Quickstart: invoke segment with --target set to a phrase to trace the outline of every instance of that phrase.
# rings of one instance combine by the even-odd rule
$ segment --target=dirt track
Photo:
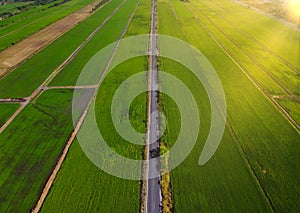
[[[38,52],[46,46],[65,33],[71,29],[80,22],[86,19],[92,14],[92,9],[102,0],[97,0],[89,5],[73,13],[54,23],[34,34],[1,52],[0,53],[0,78],[6,74],[20,64],[25,60],[33,55]],[[109,3],[110,1],[105,4],[102,7],[108,3]]]

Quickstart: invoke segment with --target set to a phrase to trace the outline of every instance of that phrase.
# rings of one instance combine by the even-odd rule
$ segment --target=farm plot
[[[187,159],[176,169],[172,173],[172,182],[174,197],[175,211],[181,212],[203,210],[210,210],[222,211],[230,209],[231,211],[250,210],[257,208],[257,211],[282,211],[288,209],[292,211],[299,208],[296,197],[299,197],[299,189],[298,172],[299,154],[299,134],[279,111],[247,77],[242,71],[216,42],[208,32],[206,26],[202,26],[192,12],[190,4],[171,0],[171,4],[174,8],[173,12],[167,1],[159,1],[159,33],[177,36],[184,39],[196,47],[207,57],[214,67],[222,82],[227,100],[228,120],[224,137],[218,150],[212,160],[202,167],[198,167],[197,163],[205,137],[201,134],[195,149]],[[168,130],[170,144],[174,143],[174,138],[172,129],[176,129],[176,122],[178,115],[174,114],[168,106],[170,102],[166,101],[165,111],[171,121]],[[173,73],[180,72],[180,66],[176,66],[171,63],[162,61],[163,70]],[[210,108],[201,105],[205,103],[204,95],[197,97],[202,119]],[[193,85],[191,90],[198,87],[199,82],[192,82],[182,67],[180,79],[187,79],[187,85]],[[201,119],[205,129],[205,122],[210,122]],[[163,20],[169,24],[163,24]],[[240,189],[234,189],[238,185]],[[223,193],[222,197],[218,196]]]
[[[299,70],[300,68],[299,37],[299,30],[298,32],[293,28],[291,28],[282,23],[277,21],[270,17],[262,15],[252,10],[243,8],[243,7],[230,1],[219,0],[215,1],[202,1],[212,9],[219,11],[213,15],[212,12],[210,17],[215,18],[221,16],[227,21],[247,34],[265,46],[274,53]],[[219,8],[216,8],[216,3]]]
[[[19,105],[17,104],[13,104],[7,103],[9,104],[1,103],[0,106],[0,127],[5,123],[14,112],[18,109]]]
[[[93,56],[99,51],[106,46],[118,40],[131,14],[127,12],[132,9],[135,5],[133,4],[126,3],[107,23],[94,37],[86,46],[81,49],[81,50],[71,62],[67,64],[64,68],[53,80],[50,84],[52,86],[75,85],[80,73],[88,61]],[[94,83],[96,84],[96,80]]]
[[[0,136],[0,163],[0,198],[1,202],[0,209],[3,213],[4,211],[13,212],[29,211],[33,208],[46,181],[52,171],[53,167],[61,153],[64,146],[73,129],[71,114],[72,113],[71,102],[73,95],[73,90],[49,90],[42,94],[39,99],[27,106],[24,110],[10,125]],[[89,98],[91,91],[75,91],[75,93],[84,99]],[[80,115],[85,106],[83,105],[76,113]]]
[[[76,11],[93,2],[94,0],[74,0],[67,2],[57,6],[52,6],[54,7],[49,6],[46,10],[41,11],[36,14],[31,16],[28,13],[28,17],[18,22],[18,21],[11,24],[9,26],[1,27],[0,38],[0,51],[16,43],[22,39],[42,29],[50,24],[55,22],[60,19]]]
[[[191,1],[193,6],[188,7],[193,11],[193,14],[200,18],[199,23],[203,25],[226,50],[227,52],[247,73],[265,92],[271,98],[278,95],[285,95],[292,102],[299,103],[300,79],[299,75],[300,71],[295,65],[288,62],[279,55],[273,51],[246,32],[240,29],[240,25],[234,24],[227,20],[228,13],[232,14],[236,12],[232,7],[222,7],[223,10],[219,9],[217,4],[211,5],[211,2],[205,1]],[[277,40],[278,45],[288,43],[287,38],[282,37],[281,40]],[[295,113],[292,108],[288,108],[287,112],[296,120]],[[298,48],[290,49],[290,55],[296,55],[299,53]],[[285,26],[284,25],[274,29],[278,31],[283,30]],[[263,22],[256,21],[256,25],[260,26],[264,24]],[[297,46],[300,42],[295,40],[293,45]],[[214,13],[212,13],[206,11],[218,11]],[[294,30],[294,34],[298,33],[300,36],[300,33]],[[270,21],[272,21],[276,23],[275,19]],[[286,104],[283,108],[287,108]],[[256,20],[254,15],[253,19]],[[238,8],[244,10],[246,9],[240,8]]]
[[[21,7],[29,4],[32,2],[16,2],[18,3],[9,4],[1,5],[0,8],[0,16],[4,13],[10,13],[14,14],[16,10],[17,11],[18,11],[18,7]]]
[[[100,169],[90,162],[80,147],[77,141],[74,141],[66,159],[65,160],[61,169],[58,174],[49,194],[44,203],[41,212],[47,212],[70,210],[78,212],[138,212],[140,207],[140,182],[121,179],[110,175]],[[122,64],[115,69],[106,77],[99,90],[96,101],[96,117],[99,128],[103,137],[108,145],[118,153],[123,156],[133,159],[142,159],[143,146],[134,145],[121,138],[114,128],[111,118],[110,109],[113,94],[121,82],[138,70],[133,68],[141,67],[140,71],[144,70],[146,60],[143,58],[128,61]],[[131,104],[130,119],[136,129],[141,132],[145,132],[145,124],[143,121],[146,117],[146,92],[136,98],[136,100]]]
[[[55,41],[40,52],[31,58],[11,73],[4,78],[0,80],[0,97],[22,97],[29,96],[58,66],[62,64],[91,33],[114,11],[116,7],[121,4],[122,0],[117,0],[110,3],[74,28]]]
[[[8,18],[6,18],[4,17],[1,21],[0,28],[4,28],[10,25],[23,20],[30,17],[32,15],[34,15],[41,12],[41,11],[45,10],[50,7],[51,7],[55,4],[54,2],[48,4],[37,6],[31,6],[27,8],[29,9],[18,14],[15,14],[15,15]],[[14,7],[14,6],[10,4],[11,5],[4,5],[7,7]],[[61,2],[62,1],[57,1],[56,3],[59,2]],[[18,4],[20,3],[16,3],[14,4]]]
[[[130,181],[114,177],[104,172],[91,163],[84,154],[77,141],[74,141],[71,148],[44,203],[41,212],[51,212],[54,210],[71,210],[79,212],[93,211],[110,212],[135,212],[139,211],[140,205],[140,185],[138,181]],[[102,83],[97,95],[96,104],[96,117],[99,128],[108,145],[117,152],[123,156],[133,159],[141,159],[143,154],[143,146],[134,145],[121,138],[114,128],[111,118],[110,109],[112,98],[115,91],[123,81],[134,74],[147,69],[147,59],[143,57],[139,57],[122,63],[109,73]],[[142,0],[129,27],[125,37],[129,35],[143,34],[148,32],[150,21],[150,11],[151,1]],[[131,103],[130,112],[130,121],[134,128],[141,133],[145,133],[146,105],[146,93],[142,93]],[[145,82],[136,82],[144,85],[146,90],[146,75]],[[84,187],[85,193],[81,192]]]

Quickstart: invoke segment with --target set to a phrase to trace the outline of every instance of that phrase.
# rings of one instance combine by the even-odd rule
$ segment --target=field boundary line
[[[130,24],[139,5],[140,1],[141,0],[139,0],[136,5],[134,10],[131,15],[124,29],[115,46],[111,56],[102,74],[101,75],[96,87],[94,93],[90,99],[85,109],[79,119],[76,125],[76,126],[67,142],[65,148],[64,146],[63,152],[59,159],[46,184],[43,189],[43,191],[36,205],[32,211],[30,212],[34,213],[38,213],[42,207],[43,203],[47,196],[49,192],[55,178],[62,165],[75,138],[82,125],[91,105],[94,100],[97,93],[97,89],[100,85],[103,80],[114,57],[116,53],[122,38],[126,33]],[[124,0],[124,2],[126,1],[128,0]]]
[[[55,89],[93,89],[97,88],[97,85],[90,85],[86,86],[48,86],[44,87],[44,90]],[[1,102],[1,98],[0,100]]]
[[[107,22],[110,18],[114,16],[114,15],[120,8],[125,2],[127,0],[123,0],[113,12],[90,34],[75,50],[61,65],[54,70],[38,88],[28,97],[26,97],[27,101],[14,113],[0,129],[0,135],[14,119],[30,102],[31,100],[36,99],[36,98],[43,93],[44,89],[45,86],[50,83],[53,78],[73,59],[78,53],[93,37]]]
[[[201,25],[216,43],[224,52],[234,63],[246,76],[261,92],[277,109],[282,114],[285,119],[289,121],[290,124],[299,132],[300,132],[300,126],[291,116],[283,107],[276,102],[276,101],[261,85],[244,67],[244,66],[239,63],[235,58],[235,57],[230,54],[226,47],[223,46],[218,40],[211,32],[200,20],[197,15],[194,14],[189,7],[186,7],[196,18]]]
[[[113,0],[110,0],[102,5],[94,11],[91,10],[95,6],[101,2],[103,1],[101,0],[96,0],[90,4],[60,19],[29,36],[20,40],[20,41],[16,43],[16,46],[11,46],[1,51],[0,52],[0,58],[1,62],[0,67],[0,79],[4,78],[5,77],[14,71],[20,66],[33,56],[35,55],[52,43],[62,36],[64,35],[75,27],[79,23],[77,22],[82,22],[89,18],[92,15],[104,7],[112,1]],[[11,62],[14,64],[7,63],[11,65],[7,66],[3,66],[6,62],[7,58],[11,58],[11,55],[14,55],[14,50],[12,49],[18,49],[17,45],[22,45],[21,42],[25,42],[26,39],[32,39],[32,37],[37,36],[40,32],[40,34],[50,29],[56,24],[63,21],[63,19],[67,19],[78,14],[80,14],[84,12],[84,10],[88,10],[89,6],[91,9],[88,13],[86,12],[85,11],[86,16],[72,24],[62,32],[59,33],[51,39],[35,49],[36,50],[30,51],[23,57],[15,62]],[[13,54],[7,54],[8,51],[12,51]],[[2,54],[4,54],[4,58],[3,55],[1,60],[1,56]],[[5,54],[9,55],[8,56],[7,55],[5,59]]]

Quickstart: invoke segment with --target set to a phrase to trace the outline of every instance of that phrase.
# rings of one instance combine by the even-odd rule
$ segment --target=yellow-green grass
[[[55,41],[40,52],[31,58],[11,73],[4,78],[0,80],[0,97],[25,97],[30,95],[59,65],[63,63],[82,42],[103,22],[122,1],[123,0],[116,0],[111,2],[84,21]]]
[[[286,210],[293,211],[299,208],[297,200],[299,196],[299,183],[298,179],[299,173],[299,134],[279,111],[253,83],[248,78],[199,23],[188,8],[191,4],[171,0],[178,18],[176,19],[166,1],[159,1],[159,33],[172,35],[184,39],[199,49],[209,60],[216,70],[223,84],[227,102],[228,117],[227,126],[221,145],[211,161],[200,168],[197,164],[205,139],[205,133],[201,134],[194,150],[188,158],[176,169],[172,173],[172,182],[175,206],[175,211],[181,212],[192,211],[229,211],[233,212],[248,211],[269,211],[273,210],[280,211]],[[187,79],[187,85],[190,85],[198,102],[202,120],[205,129],[209,129],[209,119],[203,121],[209,108],[202,105],[206,103],[203,93],[196,89],[200,83],[188,78],[185,69],[162,61],[163,69],[175,74],[179,72],[182,79]],[[168,133],[170,139],[169,143],[173,143],[175,139],[172,134],[178,115],[169,110],[167,101],[165,108],[170,123]]]
[[[20,106],[17,104],[9,104],[1,103],[0,106],[0,125],[1,127],[18,108]]]
[[[300,70],[290,66],[297,66],[297,63],[300,63],[300,58],[294,65],[280,59],[279,57],[285,56],[281,54],[276,54],[271,50],[267,48],[266,44],[261,43],[245,31],[240,28],[241,23],[234,23],[227,20],[227,17],[233,14],[238,15],[239,13],[239,8],[242,11],[248,11],[241,7],[231,7],[224,4],[223,8],[226,12],[218,9],[218,5],[212,5],[211,1],[202,1],[192,0],[190,7],[196,15],[200,18],[199,22],[206,26],[208,29],[224,47],[228,50],[231,55],[239,61],[241,65],[257,79],[268,91],[272,92],[267,85],[271,83],[276,84],[291,93],[299,95],[300,85]],[[295,55],[299,54],[299,49],[295,48],[300,44],[300,40],[294,40],[294,48],[289,51],[289,55]],[[287,38],[283,37],[280,40],[278,37],[276,46],[284,45],[289,42]],[[279,26],[273,30],[273,34],[278,34],[276,33],[284,30],[286,26]],[[252,20],[259,26],[266,24],[258,19],[258,21],[253,15]],[[300,36],[300,32],[292,29],[289,29],[288,33],[292,33],[296,35]],[[218,11],[214,13],[212,13],[206,11]],[[265,25],[265,29],[269,29],[269,26]],[[257,31],[257,35],[264,32]],[[274,39],[272,35],[269,35],[270,39]],[[253,64],[253,66],[249,68],[249,64]],[[273,19],[272,21],[276,23]]]
[[[1,212],[28,212],[33,208],[39,197],[47,180],[53,169],[73,129],[72,120],[72,105],[73,90],[50,90],[43,93],[38,100],[28,105],[0,135],[0,171],[0,198],[1,202],[0,209]],[[89,89],[84,91],[76,91],[76,94],[83,98],[87,98],[92,94]],[[75,113],[78,118],[85,106],[83,104],[82,108],[78,108]]]
[[[299,125],[300,122],[300,107],[299,103],[295,102],[295,101],[288,98],[279,98],[275,100],[292,116]]]
[[[277,21],[273,18],[268,16],[262,15],[259,13],[250,9],[247,9],[231,1],[225,0],[221,0],[211,1],[206,0],[202,1],[197,1],[200,3],[196,5],[203,4],[208,5],[209,9],[206,11],[215,11],[210,13],[210,17],[219,20],[220,16],[223,17],[223,21],[229,21],[235,27],[240,29],[251,36],[278,55],[294,66],[300,69],[300,65],[299,40],[299,30],[298,32],[294,29],[281,22]]]

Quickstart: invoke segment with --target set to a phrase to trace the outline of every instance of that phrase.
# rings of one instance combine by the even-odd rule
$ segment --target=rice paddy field
[[[85,66],[97,52],[112,43],[131,36],[148,34],[155,17],[157,33],[181,39],[197,49],[208,59],[221,81],[226,98],[227,112],[225,128],[221,142],[215,154],[205,165],[199,166],[198,161],[211,127],[211,103],[205,88],[190,70],[182,64],[171,59],[160,56],[158,46],[157,69],[177,77],[187,86],[198,105],[196,110],[178,85],[171,89],[184,101],[186,109],[198,111],[201,124],[197,140],[191,152],[181,164],[169,173],[170,186],[166,189],[171,195],[169,207],[164,200],[155,212],[297,212],[300,208],[300,143],[300,29],[283,23],[274,17],[260,13],[230,0],[155,0],[157,7],[151,0],[112,0],[90,16],[23,63],[0,80],[0,212],[146,212],[145,207],[145,181],[124,179],[110,175],[93,164],[83,151],[77,139],[71,137],[77,130],[74,121],[81,128],[86,128],[84,116],[94,113],[96,122],[105,141],[113,151],[127,158],[137,160],[145,159],[147,146],[133,144],[122,137],[114,126],[111,107],[114,95],[121,84],[133,75],[149,69],[149,57],[141,56],[124,61],[107,74],[105,70],[98,70],[104,77],[96,94],[94,85],[99,81],[94,78],[93,84],[77,87],[76,82]],[[54,7],[49,7],[52,3],[30,9],[9,18],[0,21],[0,49],[33,33],[92,2],[91,0],[72,0]],[[161,153],[173,147],[178,138],[182,123],[179,106],[168,94],[158,93],[158,108],[166,116],[166,130],[161,139]],[[149,121],[149,93],[143,92],[131,102],[129,111],[115,115],[120,121],[128,115],[133,128],[138,132],[146,135]],[[144,74],[144,81],[137,81],[125,87],[129,95],[141,84],[147,91],[150,74]],[[107,56],[107,60],[98,63],[109,63],[118,52],[118,44],[114,52]],[[75,110],[71,104],[75,95],[81,103]],[[166,84],[158,73],[158,87],[163,89]],[[89,99],[95,104],[95,112],[89,110]],[[193,129],[196,118],[192,118],[188,128]],[[16,37],[3,39],[8,34]],[[133,47],[128,47],[127,52],[134,51]],[[58,166],[57,174],[53,177],[53,173]],[[157,10],[157,18],[152,14]],[[174,51],[182,52],[174,46]]]
[[[14,112],[15,111],[17,110],[18,106],[17,104],[0,104],[1,113],[0,116],[0,125],[2,126],[9,118]]]
[[[93,2],[93,0],[73,0],[68,2],[60,1],[55,2],[44,5],[32,7],[28,10],[20,13],[14,16],[1,20],[0,21],[0,51],[16,43],[21,40],[53,23],[66,16],[76,11]]]

